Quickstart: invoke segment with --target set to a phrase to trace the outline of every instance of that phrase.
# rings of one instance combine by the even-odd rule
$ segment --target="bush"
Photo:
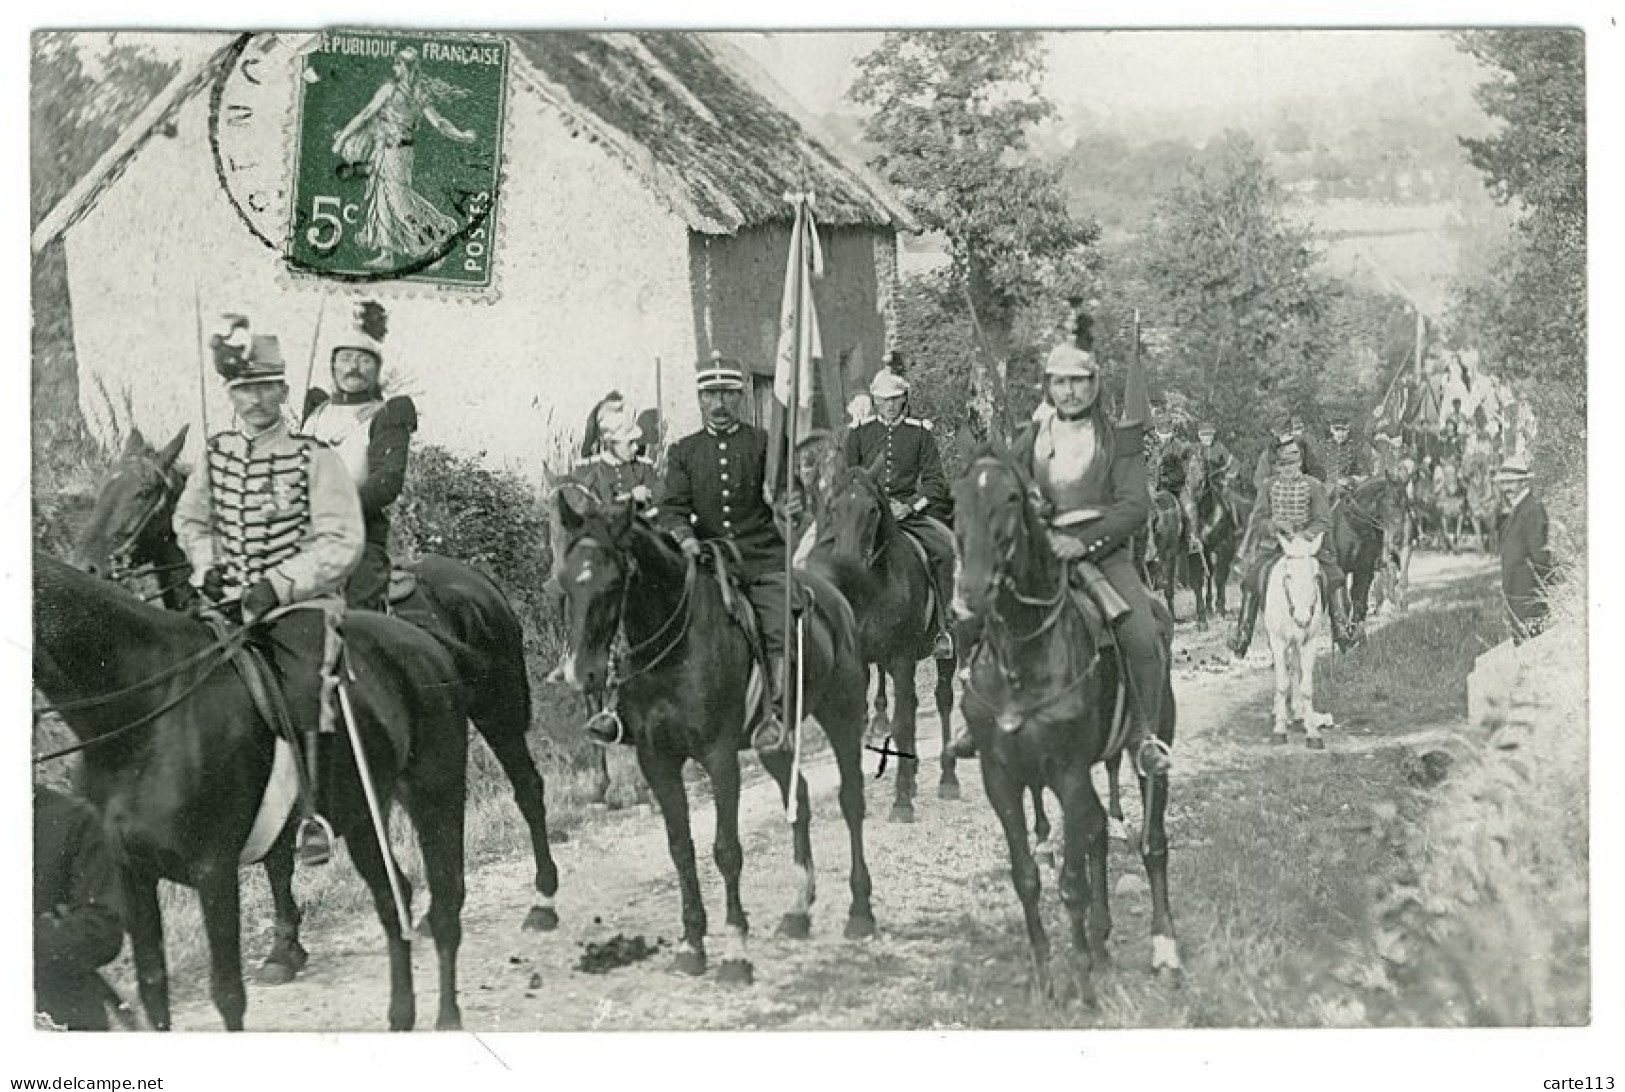
[[[542,590],[552,568],[550,522],[545,505],[533,486],[517,475],[485,466],[478,457],[463,457],[431,444],[414,448],[403,493],[393,508],[394,555],[403,559],[433,552],[468,563],[491,575],[505,593],[525,624],[528,651],[544,657],[557,652],[563,645],[561,622],[546,601]]]

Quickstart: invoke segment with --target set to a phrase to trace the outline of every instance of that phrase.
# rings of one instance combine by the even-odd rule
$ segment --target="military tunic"
[[[1340,443],[1334,439],[1328,443],[1326,450],[1326,468],[1328,475],[1328,485],[1344,478],[1362,478],[1369,472],[1366,459],[1364,446],[1351,435],[1346,440]]]
[[[911,507],[924,500],[924,514],[943,521],[951,519],[952,505],[932,424],[928,419],[904,416],[890,426],[877,418],[867,421],[848,432],[845,449],[848,465],[861,468],[876,467],[881,474],[884,491],[889,498]]]
[[[706,428],[680,440],[668,450],[664,498],[661,504],[660,522],[680,542],[693,538],[730,541],[739,551],[746,592],[760,620],[764,641],[770,654],[782,653],[785,616],[785,545],[777,522],[764,494],[767,456],[767,435],[743,422],[726,433]]]
[[[604,452],[595,457],[577,462],[571,476],[590,491],[602,504],[630,499],[635,488],[642,486],[648,490],[651,500],[639,510],[650,516],[658,515],[658,503],[665,488],[651,460],[640,456],[629,462],[621,462],[608,452]]]
[[[219,567],[228,600],[236,600],[259,579],[268,579],[281,605],[339,592],[361,556],[365,534],[360,498],[340,455],[313,439],[292,434],[281,421],[255,436],[233,429],[210,437],[203,465],[191,474],[176,506],[172,526],[193,568],[193,583],[200,585],[210,568]]]
[[[340,455],[358,489],[365,528],[365,543],[362,559],[346,583],[345,594],[350,605],[364,609],[383,609],[391,567],[388,546],[390,528],[389,509],[404,487],[411,436],[419,423],[414,404],[408,397],[372,398],[362,401],[332,399],[318,387],[307,394],[305,419],[301,431],[325,443]]]

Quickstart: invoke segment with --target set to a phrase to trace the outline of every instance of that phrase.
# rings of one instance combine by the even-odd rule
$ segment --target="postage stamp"
[[[436,285],[482,287],[490,285],[497,223],[492,214],[500,180],[508,51],[506,39],[329,30],[303,59],[296,107],[297,129],[287,248],[290,265],[309,272],[356,277],[383,274]]]

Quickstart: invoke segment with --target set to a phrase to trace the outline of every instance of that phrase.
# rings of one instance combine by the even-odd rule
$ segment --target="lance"
[[[315,366],[320,340],[320,335],[327,296],[324,294],[319,297],[318,309],[308,359],[302,398],[307,405],[313,380]]]

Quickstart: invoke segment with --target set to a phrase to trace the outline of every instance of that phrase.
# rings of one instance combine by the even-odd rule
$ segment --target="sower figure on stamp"
[[[275,336],[250,335],[247,318],[229,315],[230,330],[211,339],[215,367],[227,386],[236,419],[235,426],[210,436],[202,465],[191,474],[176,506],[173,523],[178,540],[192,567],[192,582],[218,613],[250,626],[279,606],[339,595],[362,555],[365,532],[359,495],[341,456],[314,439],[291,433],[282,412],[288,395],[284,362]],[[299,830],[299,857],[305,863],[324,863],[331,855],[332,829],[317,811],[321,768],[316,726],[306,725],[307,817]]]
[[[786,579],[783,538],[766,494],[767,442],[766,434],[739,420],[744,393],[744,374],[738,364],[716,352],[698,364],[697,391],[704,427],[668,448],[665,495],[659,519],[689,557],[700,558],[705,540],[725,542],[736,552],[739,577],[755,614],[768,660],[772,712],[755,728],[751,741],[760,753],[787,750],[791,740],[782,718],[785,684]]]
[[[1546,623],[1548,608],[1546,588],[1556,573],[1548,543],[1548,517],[1544,505],[1531,491],[1532,476],[1526,458],[1514,454],[1497,470],[1494,479],[1501,490],[1508,512],[1501,532],[1500,547],[1503,592],[1515,644],[1540,634]]]
[[[85,803],[37,783],[34,787],[33,820],[34,1006],[56,1025],[71,1030],[109,1030],[107,1004],[117,999],[97,969],[118,957],[124,936],[115,866],[97,814]]]
[[[391,571],[388,543],[390,528],[389,510],[404,485],[412,434],[419,423],[414,403],[405,395],[386,399],[382,390],[383,342],[387,332],[387,316],[381,304],[367,301],[356,306],[352,323],[331,350],[332,394],[318,387],[307,392],[301,431],[337,451],[358,489],[365,529],[363,556],[344,587],[346,602],[352,609],[385,610]]]
[[[1242,600],[1237,622],[1228,646],[1238,659],[1245,656],[1251,641],[1270,568],[1281,556],[1278,536],[1312,539],[1319,534],[1322,542],[1318,557],[1335,646],[1343,651],[1356,642],[1357,633],[1349,621],[1350,608],[1344,573],[1337,562],[1330,529],[1330,508],[1323,483],[1304,472],[1300,442],[1287,433],[1274,447],[1275,473],[1266,481],[1255,504],[1248,536],[1255,542],[1252,561],[1242,585]]]
[[[908,381],[891,366],[902,364],[900,354],[893,352],[871,382],[870,393],[878,417],[851,429],[844,445],[848,465],[859,468],[874,467],[883,476],[880,483],[889,500],[893,518],[923,546],[936,592],[935,614],[938,632],[932,650],[933,659],[950,660],[955,656],[948,610],[953,598],[954,537],[943,521],[950,517],[951,502],[931,421],[907,415]]]
[[[1169,750],[1156,738],[1169,667],[1166,648],[1149,594],[1133,562],[1131,538],[1147,521],[1150,504],[1141,422],[1115,426],[1109,419],[1099,393],[1098,367],[1092,353],[1064,343],[1051,350],[1045,366],[1046,392],[1055,412],[1029,423],[1011,446],[1015,463],[1029,472],[1048,525],[1051,548],[1094,593],[1109,615],[1121,654],[1130,700],[1129,730],[1124,746],[1146,777],[1167,773],[1171,765]],[[950,748],[956,757],[971,757],[976,750],[968,729],[962,722]]]

